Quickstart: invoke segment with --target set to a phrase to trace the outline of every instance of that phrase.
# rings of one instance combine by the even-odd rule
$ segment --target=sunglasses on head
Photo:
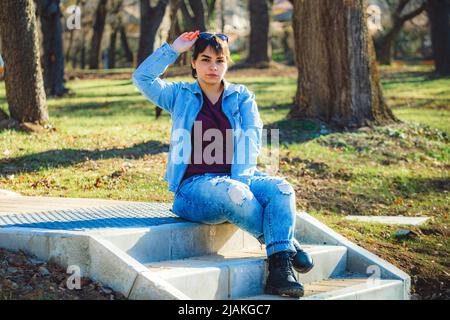
[[[212,33],[203,32],[199,34],[198,39],[210,39],[214,36],[218,37],[219,38],[224,41],[228,42],[228,36],[224,34],[220,34]]]

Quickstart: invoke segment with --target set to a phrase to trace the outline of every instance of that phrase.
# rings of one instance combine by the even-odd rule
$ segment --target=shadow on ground
[[[168,152],[169,148],[168,144],[161,143],[160,141],[149,141],[144,143],[138,144],[128,148],[116,148],[105,150],[62,149],[45,151],[45,152],[36,153],[14,158],[0,159],[0,177],[21,172],[24,173],[36,172],[42,169],[61,167],[66,167],[89,160],[100,160],[116,158],[135,159],[140,159],[146,156],[156,155],[164,152]]]

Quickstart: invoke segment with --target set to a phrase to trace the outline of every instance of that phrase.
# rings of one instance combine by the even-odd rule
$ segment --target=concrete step
[[[315,283],[305,284],[305,296],[299,299],[266,294],[249,296],[239,300],[400,300],[404,299],[404,293],[403,282],[399,280],[386,280],[370,281],[363,275],[356,278],[354,276],[347,278],[326,279]]]
[[[147,263],[146,267],[192,299],[236,299],[240,297],[262,294],[267,275],[266,254],[264,249],[257,249],[244,249],[222,253],[188,258],[184,259]],[[344,273],[346,266],[346,248],[338,246],[304,245],[304,249],[311,254],[315,262],[315,266],[308,274],[297,274],[299,281],[306,283],[311,283]]]
[[[142,263],[146,263],[158,261],[173,260],[239,250],[246,248],[259,248],[260,244],[254,237],[233,225],[228,223],[217,225],[209,225],[186,222],[172,223],[144,228],[111,229],[91,232],[109,241],[129,255]]]

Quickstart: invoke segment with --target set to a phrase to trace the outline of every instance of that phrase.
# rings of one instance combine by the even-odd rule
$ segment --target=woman
[[[145,97],[171,114],[173,123],[167,169],[165,179],[169,184],[169,190],[175,193],[173,212],[179,216],[191,221],[208,224],[232,223],[253,235],[266,247],[269,263],[269,272],[265,289],[265,293],[303,297],[304,286],[297,281],[292,268],[302,273],[308,272],[313,266],[312,258],[301,249],[299,243],[293,238],[296,214],[295,191],[285,179],[268,175],[256,169],[256,161],[261,149],[262,124],[253,93],[244,86],[228,83],[224,78],[231,60],[227,36],[222,34],[201,33],[197,31],[183,33],[170,45],[166,42],[145,60],[133,74],[133,82]],[[179,55],[190,50],[194,46],[191,68],[193,77],[197,79],[196,83],[180,82],[168,82],[159,78],[169,65],[175,62]],[[211,144],[216,147],[212,153]]]

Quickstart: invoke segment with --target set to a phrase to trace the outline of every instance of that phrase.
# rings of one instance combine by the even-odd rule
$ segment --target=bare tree
[[[271,48],[269,35],[270,29],[270,11],[273,4],[273,0],[249,0],[250,24],[251,25],[249,47],[249,54],[246,61],[250,66],[264,68],[269,66],[271,61]]]
[[[207,25],[207,29],[211,27],[214,24],[216,12],[216,0],[206,0],[206,9],[207,13],[206,17]]]
[[[450,76],[450,0],[428,0],[428,14],[430,18],[431,28],[431,33],[433,52],[435,63],[435,71],[438,76]]]
[[[426,7],[426,0],[385,0],[393,12],[391,13],[392,27],[375,40],[378,61],[382,64],[390,65],[392,58],[392,49],[398,35],[406,22],[414,18],[424,12]]]
[[[71,61],[72,67],[74,70],[79,65],[81,69],[85,69],[86,65],[86,25],[90,25],[86,21],[92,16],[85,11],[86,5],[87,0],[76,0],[75,4],[77,8],[79,8],[81,14],[80,19],[80,29],[72,28],[70,30],[68,45],[66,49],[65,56],[66,61]],[[69,14],[76,14],[77,10],[75,10]]]
[[[90,57],[89,64],[89,69],[99,69],[99,63],[101,44],[102,39],[106,20],[107,12],[107,4],[108,0],[99,0],[95,15],[95,18],[93,28],[93,33],[91,41]]]
[[[156,6],[151,6],[151,5],[149,0],[140,0],[140,12],[141,16],[140,23],[140,33],[138,55],[138,65],[149,56],[154,50],[155,36],[164,16],[166,8],[170,0],[159,0]]]
[[[224,33],[225,31],[225,0],[220,0],[220,12],[221,28],[221,32]]]
[[[124,51],[125,57],[127,62],[131,64],[132,62],[133,64],[133,54],[130,48],[127,37],[126,32],[125,26],[122,23],[119,28],[120,38],[122,48]]]
[[[200,30],[200,32],[206,31],[205,14],[205,8],[202,1],[196,0],[181,0],[181,10],[187,26],[189,30]],[[188,4],[193,14],[189,13]]]
[[[120,27],[122,26],[120,13],[123,5],[123,0],[113,0],[110,2],[111,6],[109,13],[109,23],[111,31],[110,32],[110,39],[108,51],[108,68],[115,68],[116,47],[116,43],[117,35],[120,31]]]
[[[367,2],[363,0],[294,0],[293,23],[295,42],[297,67],[299,71],[298,83],[295,104],[287,118],[294,119],[313,119],[325,122],[335,128],[355,128],[363,126],[390,123],[398,120],[387,106],[384,100],[374,54],[373,42],[368,34],[367,17]]]
[[[37,0],[38,5],[38,13],[40,17],[43,41],[43,61],[44,83],[47,96],[62,96],[68,92],[64,84],[64,63],[63,38],[61,20],[60,0]]]
[[[0,36],[3,47],[3,55],[5,62],[5,77],[6,95],[11,119],[16,122],[21,123],[29,122],[43,124],[49,121],[46,103],[46,97],[44,87],[40,62],[39,42],[36,18],[36,8],[33,0],[3,0],[1,4],[0,17]]]
[[[65,59],[66,61],[70,61],[71,57],[71,54],[73,46],[74,39],[75,29],[71,29],[70,32],[67,48],[66,47]],[[78,7],[80,5],[80,1],[82,0],[77,0],[75,5]],[[73,11],[72,15],[74,13]]]

